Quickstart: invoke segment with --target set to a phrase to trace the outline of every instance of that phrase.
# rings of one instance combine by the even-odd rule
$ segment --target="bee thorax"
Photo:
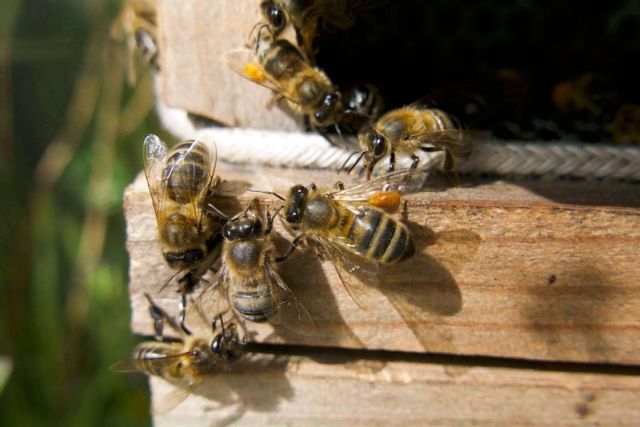
[[[250,240],[246,241],[238,241],[231,244],[227,251],[227,262],[232,265],[237,269],[244,271],[254,271],[260,266],[262,253],[262,248],[260,244],[254,240]]]
[[[338,216],[333,206],[325,200],[319,198],[309,202],[307,205],[305,215],[305,224],[310,228],[327,228],[333,225],[338,220]]]

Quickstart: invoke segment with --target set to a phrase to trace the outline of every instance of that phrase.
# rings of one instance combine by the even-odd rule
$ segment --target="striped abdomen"
[[[284,83],[284,81],[291,79],[303,71],[308,67],[299,51],[291,43],[284,39],[280,39],[269,45],[261,55],[262,66],[267,74],[276,81]]]
[[[276,314],[277,307],[270,290],[266,284],[261,284],[254,282],[255,286],[243,286],[242,289],[231,289],[230,294],[230,298],[236,311],[245,319],[252,322],[263,322],[268,320]]]
[[[358,214],[344,212],[340,222],[340,234],[353,243],[351,250],[362,256],[383,263],[396,263],[414,254],[414,246],[408,229],[405,225],[379,209],[365,206]]]
[[[439,109],[435,108],[426,108],[421,110],[423,120],[426,128],[433,131],[449,130],[458,128],[458,123],[450,115],[443,111]]]
[[[176,368],[173,363],[166,363],[165,359],[169,356],[181,353],[179,349],[169,345],[161,343],[150,343],[142,343],[137,350],[136,359],[141,365],[141,367],[146,373],[168,379],[176,377]]]
[[[192,202],[197,199],[203,188],[209,184],[210,166],[211,168],[209,152],[204,144],[191,141],[184,141],[176,146],[166,159],[162,176],[166,178],[167,194],[168,197],[182,204],[187,204]]]

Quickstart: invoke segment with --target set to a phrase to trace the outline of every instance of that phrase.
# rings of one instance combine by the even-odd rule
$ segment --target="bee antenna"
[[[334,128],[337,134],[340,139],[340,141],[345,149],[347,149],[349,148],[343,135],[339,125],[338,123],[334,123]]]
[[[350,153],[346,160],[344,162],[338,170],[338,174],[343,170],[344,170],[348,162],[352,159],[354,155],[357,155],[363,152],[361,151],[356,151],[351,153]]]
[[[357,165],[361,160],[366,153],[366,151],[362,151],[361,153],[350,168],[347,170],[347,174],[350,174],[352,171]]]
[[[229,220],[229,216],[227,215],[214,205],[211,203],[207,203],[207,207],[222,218],[226,220]]]
[[[268,24],[262,23],[259,27],[257,34],[255,52],[256,50],[256,54],[259,51],[261,39],[261,34],[263,30],[263,29],[268,28]],[[254,28],[255,29],[260,23],[255,25]]]
[[[248,192],[253,192],[257,193],[266,194],[272,195],[276,197],[282,201],[286,201],[286,199],[281,196],[277,193],[270,191],[255,189],[247,189]]]
[[[178,274],[179,274],[184,270],[179,270],[173,274],[167,281],[159,290],[158,293],[162,292],[171,282]]]

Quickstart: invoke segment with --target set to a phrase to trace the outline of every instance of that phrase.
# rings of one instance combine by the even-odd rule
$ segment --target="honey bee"
[[[621,106],[617,111],[613,118],[613,120],[605,125],[605,129],[611,134],[614,143],[623,144],[640,144],[640,106],[636,105],[627,104]]]
[[[226,328],[220,317],[221,331],[210,338],[202,336],[190,336],[184,328],[179,327],[175,320],[154,303],[147,294],[150,305],[150,311],[156,333],[156,341],[143,342],[136,347],[133,358],[114,364],[111,369],[118,372],[138,372],[159,377],[188,391],[196,387],[209,377],[229,370],[231,364],[240,359],[244,352],[243,344],[240,342],[236,326],[230,323]],[[162,341],[162,329],[165,323],[169,325],[179,337],[178,341],[170,342]]]
[[[284,261],[289,255],[274,258],[275,247],[269,236],[272,229],[274,218],[267,212],[266,224],[257,214],[258,200],[254,199],[245,210],[226,222],[222,229],[223,243],[220,268],[217,273],[217,283],[207,289],[199,299],[198,308],[203,312],[213,312],[218,314],[224,311],[219,308],[210,308],[206,304],[218,305],[224,301],[230,303],[235,313],[245,320],[252,322],[302,322],[301,326],[311,322],[309,314],[284,282],[273,266],[273,262]]]
[[[135,56],[136,50],[141,57],[144,63],[148,64],[157,69],[159,65],[158,52],[156,22],[156,4],[155,0],[126,0],[123,9],[115,20],[111,30],[112,37],[126,42],[128,53],[128,80],[131,85],[135,82],[136,78]]]
[[[339,276],[341,269],[349,272],[362,271],[382,265],[398,263],[412,256],[414,252],[414,245],[408,227],[390,214],[400,208],[402,193],[420,190],[427,175],[420,171],[405,170],[382,176],[363,184],[347,189],[338,183],[338,191],[321,191],[312,183],[308,188],[298,184],[290,189],[284,208],[284,216],[286,221],[296,235],[289,252],[302,242],[303,238],[309,238],[319,244],[321,253],[335,263]],[[354,300],[358,301],[341,274],[341,279]]]
[[[364,156],[367,179],[370,179],[374,166],[382,159],[388,156],[389,160],[388,172],[392,172],[395,168],[395,153],[408,154],[412,160],[411,168],[415,169],[420,161],[416,153],[420,150],[425,152],[440,151],[445,153],[443,168],[447,171],[453,170],[455,160],[466,159],[471,153],[473,137],[473,133],[462,129],[456,119],[440,109],[429,107],[422,100],[408,106],[387,112],[374,122],[363,127],[358,133],[358,137],[362,150],[353,155],[358,154],[356,160],[348,170],[351,171]]]
[[[342,96],[345,113],[340,124],[343,129],[350,133],[357,133],[359,129],[369,121],[378,118],[384,110],[384,100],[379,90],[375,85],[364,82],[356,82],[348,85],[342,89]]]
[[[260,3],[260,10],[274,38],[278,36],[289,24],[293,25],[299,44],[310,59],[315,53],[313,43],[318,33],[324,30],[331,29],[345,30],[352,26],[359,10],[363,7],[366,2],[361,0],[266,0]]]
[[[310,65],[296,47],[285,39],[274,40],[268,37],[257,44],[257,50],[237,50],[230,52],[228,58],[230,67],[240,75],[254,82],[273,90],[279,98],[287,100],[290,108],[295,112],[308,118],[313,128],[324,128],[337,124],[342,117],[344,110],[341,94],[323,71]]]
[[[605,114],[611,114],[620,103],[618,93],[612,85],[603,75],[595,74],[584,74],[572,80],[560,82],[554,88],[552,94],[552,102],[559,111],[563,113],[568,113],[581,114],[588,117],[599,117]]]
[[[143,150],[146,177],[155,213],[163,257],[170,267],[180,270],[198,271],[197,277],[204,273],[218,255],[217,251],[220,240],[220,230],[226,216],[208,201],[219,185],[220,179],[215,176],[216,155],[215,146],[199,141],[183,141],[171,150],[155,135],[151,134],[145,139]],[[191,277],[186,276],[181,292],[183,299],[182,306],[186,305],[185,294],[191,291],[193,284]],[[181,315],[181,321],[184,321],[184,311]]]

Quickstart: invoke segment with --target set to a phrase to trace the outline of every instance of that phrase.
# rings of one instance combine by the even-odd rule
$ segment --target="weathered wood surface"
[[[226,53],[246,46],[252,29],[261,19],[259,8],[260,0],[188,0],[165,0],[157,2],[161,65],[159,95],[168,106],[181,108],[231,126],[283,130],[297,130],[300,124],[291,115],[276,107],[269,109],[265,107],[273,96],[272,92],[235,74],[227,64]]]
[[[301,336],[280,328],[274,333],[270,325],[250,325],[248,329],[258,331],[257,341],[375,349],[556,360],[639,364],[640,358],[640,193],[638,187],[559,182],[509,183],[499,181],[464,184],[447,190],[426,192],[408,196],[410,225],[419,253],[399,266],[380,271],[381,285],[365,287],[367,311],[356,306],[342,287],[331,263],[319,259],[311,249],[303,250],[278,267],[281,275],[307,308],[317,325],[311,336]],[[149,334],[151,329],[143,293],[148,291],[170,312],[177,310],[177,296],[173,285],[158,293],[173,273],[163,262],[156,234],[156,224],[144,176],[140,175],[125,195],[131,284],[132,328],[137,333]],[[227,165],[218,165],[218,172],[227,179],[249,181],[254,187],[284,192],[292,184],[312,182],[329,187],[337,178],[332,172],[232,168]],[[256,194],[244,194],[240,202],[219,204],[222,210],[235,211]],[[206,326],[193,324],[194,318],[188,320],[195,329],[206,332]],[[280,222],[276,221],[276,232],[286,237]],[[277,238],[280,249],[287,247],[284,238]],[[264,198],[273,206],[276,198]]]
[[[546,371],[517,368],[466,366],[433,363],[415,358],[411,361],[366,360],[330,355],[319,361],[304,357],[285,358],[263,355],[255,360],[250,360],[234,372],[218,376],[208,381],[183,402],[166,412],[168,399],[174,391],[166,382],[155,378],[151,381],[157,413],[154,417],[154,426],[251,425],[488,425],[574,426],[581,425],[634,426],[640,424],[640,376]]]

